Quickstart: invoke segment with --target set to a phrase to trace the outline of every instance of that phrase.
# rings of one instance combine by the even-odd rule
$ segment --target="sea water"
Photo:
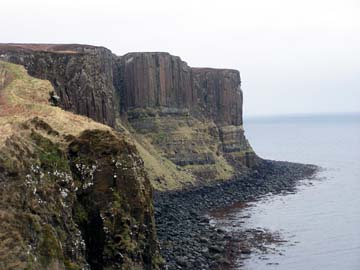
[[[347,115],[295,116],[245,119],[245,125],[246,135],[258,155],[264,158],[314,164],[322,168],[315,179],[305,180],[300,183],[295,193],[283,195],[268,195],[255,202],[251,202],[244,208],[233,208],[216,222],[223,224],[232,220],[232,226],[242,229],[259,229],[278,235],[285,241],[275,248],[273,252],[253,252],[248,259],[235,262],[235,269],[258,270],[265,269],[294,270],[360,270],[360,114]],[[238,225],[234,224],[234,219],[238,221]]]

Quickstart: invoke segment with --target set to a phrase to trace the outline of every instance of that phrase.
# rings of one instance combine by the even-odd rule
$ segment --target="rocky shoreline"
[[[216,209],[233,205],[235,203],[249,201],[268,193],[278,193],[284,191],[293,191],[298,180],[313,176],[319,168],[313,165],[277,161],[263,160],[257,167],[248,174],[240,176],[233,180],[215,184],[210,186],[203,186],[182,191],[162,192],[155,193],[154,197],[155,213],[157,232],[160,243],[162,256],[166,260],[165,269],[224,269],[232,263],[232,259],[240,254],[247,254],[251,252],[246,246],[240,249],[243,236],[230,234],[210,224],[208,213]],[[233,243],[241,243],[236,245]]]

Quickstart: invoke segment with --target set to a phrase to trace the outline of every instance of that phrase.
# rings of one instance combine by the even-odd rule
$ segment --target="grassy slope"
[[[134,142],[126,136],[122,136],[107,126],[96,122],[86,117],[71,113],[50,105],[48,101],[49,95],[53,88],[50,82],[34,78],[28,75],[25,69],[21,66],[0,61],[0,202],[0,269],[40,269],[40,265],[49,264],[48,269],[63,269],[61,265],[64,260],[59,243],[67,241],[65,236],[62,240],[65,231],[74,230],[72,219],[63,213],[63,205],[56,200],[62,197],[57,194],[57,182],[50,175],[59,169],[49,168],[48,172],[39,175],[41,181],[30,181],[20,172],[37,169],[29,164],[36,164],[35,159],[45,160],[52,164],[66,164],[62,153],[66,153],[70,137],[78,137],[84,130],[101,130],[108,131],[127,141]],[[42,220],[52,219],[54,215],[58,215],[66,220],[66,230],[55,226],[46,231]],[[40,243],[34,244],[37,248],[35,252],[28,243],[28,239],[32,237],[34,229],[38,235],[35,239],[39,239]],[[67,269],[78,269],[70,261],[64,261]],[[44,206],[42,201],[38,198],[40,193],[48,200]],[[69,205],[74,195],[68,195]],[[63,170],[70,174],[67,164]],[[2,165],[9,173],[5,176]],[[135,178],[134,185],[142,181]],[[138,188],[144,192],[146,186]],[[39,261],[48,258],[49,262]],[[156,159],[149,162],[156,164]],[[129,194],[134,198],[135,192]]]
[[[86,117],[67,112],[57,107],[50,106],[48,101],[49,97],[49,92],[53,91],[53,88],[49,81],[42,80],[30,77],[22,66],[12,64],[4,62],[0,62],[0,81],[6,77],[11,77],[10,81],[4,89],[0,90],[0,148],[4,143],[6,138],[21,131],[22,129],[21,124],[32,118],[37,117],[42,119],[56,130],[62,131],[63,133],[75,136],[80,134],[84,129],[94,129],[111,130],[107,126],[100,124]]]
[[[157,147],[151,143],[151,139],[147,136],[136,132],[130,125],[125,126],[124,124],[117,120],[116,128],[120,129],[134,143],[140,155],[144,162],[144,166],[152,185],[155,189],[159,191],[180,189],[187,185],[195,184],[196,180],[195,176],[190,172],[183,170],[179,170],[177,166],[167,158],[165,154]]]
[[[0,163],[8,170],[14,174],[21,170],[29,167],[30,159],[34,157],[32,153],[42,150],[34,141],[32,135],[32,129],[42,136],[47,138],[61,148],[65,148],[67,144],[65,140],[66,135],[77,136],[86,129],[110,130],[109,127],[97,123],[85,117],[73,114],[56,107],[51,106],[48,101],[49,97],[49,92],[54,90],[50,82],[30,77],[22,66],[6,63],[0,61]],[[38,223],[38,216],[20,213],[18,206],[22,204],[22,198],[27,198],[33,190],[23,189],[23,184],[27,185],[27,181],[19,177],[18,181],[4,182],[0,185],[0,191],[2,195],[0,199],[0,222],[1,226],[0,233],[0,269],[26,269],[34,258],[26,243],[21,232],[25,230],[23,226],[27,224],[31,227],[32,222],[36,223],[40,233],[42,227]],[[37,187],[43,191],[49,189],[49,194],[56,191],[51,189],[52,185],[45,181],[41,184],[47,188]],[[47,131],[59,130],[61,136]],[[46,128],[35,129],[37,124],[42,124]],[[34,206],[33,201],[29,199],[28,204]],[[56,264],[48,268],[56,269]],[[28,217],[30,221],[23,222]],[[39,208],[40,212],[45,210]],[[54,214],[57,209],[53,209]]]
[[[213,121],[200,120],[195,118],[190,115],[184,116],[148,116],[147,109],[144,109],[143,115],[137,119],[135,123],[130,123],[137,131],[129,127],[133,136],[141,143],[144,149],[152,154],[143,156],[145,162],[150,158],[157,162],[157,164],[151,161],[152,166],[150,170],[153,174],[157,176],[160,182],[153,181],[155,187],[165,188],[170,189],[184,186],[190,184],[196,184],[219,180],[226,180],[231,179],[234,175],[234,168],[227,162],[222,154],[218,151],[221,147],[219,138],[216,132],[217,128]],[[215,163],[203,164],[197,163],[190,165],[183,166],[177,161],[182,160],[191,164],[191,160],[210,154],[213,158]],[[152,127],[145,130],[140,126],[145,123],[152,123]],[[165,167],[166,178],[161,177]],[[180,165],[177,167],[171,160]],[[139,114],[142,110],[138,110]]]

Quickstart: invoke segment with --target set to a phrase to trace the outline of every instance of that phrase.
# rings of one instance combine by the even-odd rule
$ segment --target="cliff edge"
[[[129,53],[123,56],[116,56],[107,48],[85,45],[70,44],[64,45],[40,44],[0,44],[0,59],[24,66],[30,75],[50,81],[59,97],[59,104],[63,109],[86,116],[116,129],[132,137],[145,163],[145,168],[154,187],[160,190],[180,189],[186,186],[205,184],[214,180],[225,180],[234,178],[238,175],[246,172],[260,160],[253,151],[244,134],[242,115],[242,106],[243,100],[240,75],[237,70],[189,67],[180,57],[161,52]]]

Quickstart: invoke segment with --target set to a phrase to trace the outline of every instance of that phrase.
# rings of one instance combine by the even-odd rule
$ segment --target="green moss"
[[[155,133],[153,136],[153,142],[156,144],[160,144],[165,142],[168,136],[166,133],[161,131],[162,132]]]
[[[37,232],[35,233],[40,233],[41,231],[41,225],[40,225],[38,216],[32,214],[28,214],[27,217],[27,222],[28,226],[30,229],[31,230]]]
[[[18,166],[18,162],[15,160],[9,157],[4,157],[6,158],[0,157],[0,168],[1,170],[1,166],[5,170],[10,174],[17,174],[17,173],[19,170]]]
[[[43,226],[43,228],[42,237],[39,245],[40,261],[43,266],[48,266],[51,262],[53,259],[64,260],[62,250],[53,231],[52,227],[48,224],[47,224]]]
[[[55,171],[68,171],[69,169],[68,162],[63,151],[60,150],[59,146],[48,139],[35,132],[32,132],[31,135],[32,140],[34,141],[41,165],[44,170]]]
[[[113,205],[115,209],[121,209],[121,207],[122,201],[121,196],[118,192],[114,191],[113,194]]]
[[[86,224],[86,223],[88,219],[88,213],[84,207],[81,203],[77,202],[74,207],[73,212],[73,218],[75,223],[80,224]]]
[[[69,260],[65,260],[64,263],[65,268],[68,270],[79,270],[84,269],[78,265],[79,264],[74,263]]]
[[[23,73],[21,69],[21,66],[14,64],[2,61],[0,61],[0,68],[2,68],[11,72],[11,73],[16,79],[20,79],[24,77]]]
[[[232,155],[234,157],[245,157],[247,155],[252,155],[256,153],[251,149],[253,148],[249,148],[249,149],[239,151],[230,153],[227,155]]]
[[[137,244],[131,238],[130,234],[131,232],[129,227],[128,226],[124,226],[123,230],[120,236],[121,239],[120,244],[121,242],[121,247],[127,251],[129,253],[134,252],[137,247]]]
[[[152,265],[154,269],[158,269],[158,267],[165,264],[165,260],[159,255],[161,254],[156,253],[158,254],[155,254],[152,258]]]

